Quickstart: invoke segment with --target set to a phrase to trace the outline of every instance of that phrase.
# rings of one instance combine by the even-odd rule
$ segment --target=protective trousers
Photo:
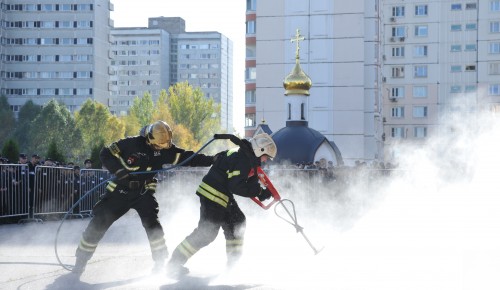
[[[184,265],[197,251],[213,242],[217,236],[220,228],[222,227],[226,241],[226,250],[228,267],[234,264],[241,256],[245,230],[246,222],[246,218],[233,197],[229,202],[226,208],[200,195],[200,219],[197,228],[178,245],[172,254],[172,257],[169,263],[176,265]]]
[[[157,201],[153,194],[148,193],[141,195],[139,190],[130,191],[118,190],[118,188],[112,192],[108,192],[106,196],[96,204],[93,210],[94,216],[84,232],[76,253],[77,260],[81,259],[87,261],[91,258],[99,242],[112,224],[131,209],[135,209],[138,213],[141,219],[142,224],[146,231],[150,245],[152,256],[154,261],[165,261],[169,255],[164,237],[164,231],[158,219],[159,206]]]

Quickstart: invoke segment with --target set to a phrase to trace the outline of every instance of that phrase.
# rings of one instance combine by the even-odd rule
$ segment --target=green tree
[[[9,139],[5,141],[5,142],[2,149],[2,156],[3,156],[7,158],[12,162],[10,163],[17,163],[18,158],[19,154],[19,149],[18,145],[15,140],[11,139]]]
[[[90,158],[92,160],[93,168],[97,169],[102,168],[102,164],[100,158],[100,152],[105,145],[104,141],[102,140],[100,140],[95,147],[92,148]]]
[[[12,132],[14,131],[15,125],[16,124],[14,115],[11,109],[7,99],[6,96],[0,96],[0,125],[1,123],[0,130],[0,145],[11,136]]]
[[[130,110],[130,115],[134,116],[137,120],[141,128],[151,123],[153,115],[155,109],[153,101],[151,96],[147,91],[142,98],[136,97]]]
[[[49,158],[50,158],[55,161],[62,162],[66,162],[66,159],[64,155],[59,149],[59,147],[57,141],[54,139],[52,139],[52,140],[49,144],[46,157]]]
[[[220,105],[215,103],[212,98],[205,98],[200,88],[193,89],[193,87],[187,82],[183,82],[181,83],[177,83],[169,88],[168,101],[169,106],[173,119],[176,124],[181,124],[192,132],[195,140],[199,142],[204,143],[213,136],[213,134],[220,131]]]
[[[40,113],[42,109],[41,105],[37,105],[31,100],[29,100],[20,108],[17,121],[17,125],[15,131],[13,135],[19,143],[20,148],[24,148],[31,152],[32,148],[29,148],[30,139],[30,135],[27,133],[33,121]]]
[[[81,132],[77,127],[74,118],[66,107],[54,100],[50,100],[46,105],[32,123],[32,125],[28,133],[30,136],[30,147],[39,152],[47,152],[49,147],[50,142],[55,142],[66,150],[65,152],[68,159],[78,160],[82,155],[82,146],[83,140]]]
[[[85,152],[86,150],[89,154],[91,149],[104,142],[110,142],[114,139],[122,138],[123,136],[125,128],[118,118],[110,113],[108,108],[101,103],[88,99],[82,106],[82,107],[79,111],[75,113],[75,119],[77,127],[82,133],[82,139],[83,137]]]

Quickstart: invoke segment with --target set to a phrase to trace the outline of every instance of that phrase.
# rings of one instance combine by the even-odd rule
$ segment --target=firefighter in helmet
[[[227,266],[231,266],[241,257],[246,221],[246,217],[240,209],[234,197],[236,195],[250,198],[255,197],[262,201],[271,197],[271,192],[267,189],[262,189],[256,172],[258,167],[269,158],[275,158],[277,149],[272,137],[265,133],[257,135],[249,141],[242,139],[242,143],[239,148],[223,151],[217,154],[216,160],[208,172],[203,178],[196,193],[199,197],[201,205],[200,210],[200,218],[197,228],[178,245],[172,254],[171,260],[167,263],[167,275],[172,278],[178,278],[190,272],[184,265],[197,251],[213,242],[218,234],[220,228],[222,227],[226,242]],[[255,174],[248,176],[252,170]]]
[[[99,242],[105,233],[112,224],[131,209],[136,210],[145,229],[149,242],[153,259],[155,263],[154,270],[160,270],[168,257],[168,252],[164,236],[164,232],[158,218],[159,205],[155,197],[157,181],[154,173],[143,173],[149,171],[161,170],[164,164],[178,164],[193,155],[194,151],[187,151],[178,147],[172,143],[172,131],[169,125],[163,121],[158,121],[141,129],[139,136],[129,137],[114,142],[102,149],[100,153],[101,163],[116,177],[107,183],[106,194],[93,208],[93,217],[83,234],[76,252],[76,263],[71,272],[81,275],[85,268],[87,263],[94,253]],[[209,166],[213,164],[214,157],[201,154],[197,154],[185,166]],[[130,174],[134,172],[143,172],[140,174]]]

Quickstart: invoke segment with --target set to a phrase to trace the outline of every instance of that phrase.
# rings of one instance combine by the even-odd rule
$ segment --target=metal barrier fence
[[[74,208],[72,214],[81,217],[90,216],[93,207],[105,193],[106,182],[111,176],[107,170],[87,169],[75,170],[71,168],[57,167],[37,166],[33,178],[31,191],[29,181],[28,166],[9,164],[0,166],[0,219],[8,217],[26,217],[31,220],[52,214],[63,214],[68,212],[72,205],[88,192],[93,191],[83,199],[79,205]],[[321,196],[310,193],[325,192],[340,192],[358,179],[375,180],[394,174],[394,171],[372,169],[368,170],[361,170],[350,168],[330,170],[286,169],[281,168],[266,171],[276,188],[282,189],[287,192],[295,192],[296,197],[311,203],[317,202]],[[157,177],[160,181],[159,188],[168,188],[172,186],[181,188],[194,182],[199,183],[209,168],[201,168],[181,167],[176,169],[158,173]],[[299,190],[289,190],[294,188],[299,188]]]
[[[0,167],[0,218],[5,217],[27,216],[29,212],[29,181],[28,166],[24,164],[2,164]]]
[[[79,199],[89,191],[92,190],[92,192],[84,198],[81,202],[79,206],[75,207],[73,214],[81,214],[86,216],[90,216],[93,207],[106,192],[105,188],[107,183],[102,183],[107,180],[111,177],[110,173],[106,170],[86,169],[80,169],[80,181],[77,195],[78,199],[75,202]]]

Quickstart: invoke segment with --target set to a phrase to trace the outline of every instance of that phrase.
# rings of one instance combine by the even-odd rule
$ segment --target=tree
[[[6,97],[6,96],[1,95],[3,96],[0,96],[0,125],[1,123],[0,130],[0,146],[3,142],[3,141],[8,139],[11,135],[14,130],[15,126],[15,118],[10,106]]]
[[[84,151],[90,152],[91,149],[104,142],[108,143],[115,139],[124,137],[125,127],[116,116],[114,116],[110,113],[108,108],[99,102],[88,99],[82,106],[79,111],[75,113],[75,119],[77,127],[82,132],[82,136],[84,143]]]
[[[102,164],[100,158],[100,152],[104,146],[105,145],[103,140],[100,140],[100,141],[96,146],[92,148],[90,156],[91,161],[92,159],[93,168],[102,168]]]
[[[16,163],[17,158],[18,160],[19,152],[19,148],[17,143],[12,139],[8,139],[4,144],[2,150],[2,156],[6,157],[7,158],[12,162],[10,163]]]
[[[77,159],[82,155],[82,146],[83,140],[81,132],[77,127],[76,123],[68,109],[64,105],[60,105],[57,101],[51,100],[46,105],[32,123],[28,133],[30,136],[30,147],[39,152],[47,152],[49,147],[50,142],[56,142],[59,146],[63,146],[65,148],[68,158]]]
[[[55,161],[62,162],[62,163],[66,162],[66,158],[65,158],[64,154],[61,153],[58,147],[58,144],[56,140],[54,139],[52,139],[52,140],[49,144],[46,157],[49,158],[50,158]]]
[[[182,124],[193,133],[194,139],[202,143],[208,141],[213,135],[215,133],[220,131],[220,105],[216,104],[212,98],[205,98],[200,88],[193,89],[193,87],[187,82],[180,83],[177,83],[169,88],[168,103],[173,119],[176,124]]]
[[[141,128],[151,123],[153,115],[155,110],[151,95],[147,91],[142,98],[136,97],[130,110],[130,115],[135,116]]]
[[[16,128],[14,134],[13,133],[14,138],[18,141],[20,148],[31,149],[29,147],[30,139],[30,135],[26,133],[28,132],[34,119],[41,113],[42,107],[35,104],[32,100],[28,100],[20,109],[19,111]]]

